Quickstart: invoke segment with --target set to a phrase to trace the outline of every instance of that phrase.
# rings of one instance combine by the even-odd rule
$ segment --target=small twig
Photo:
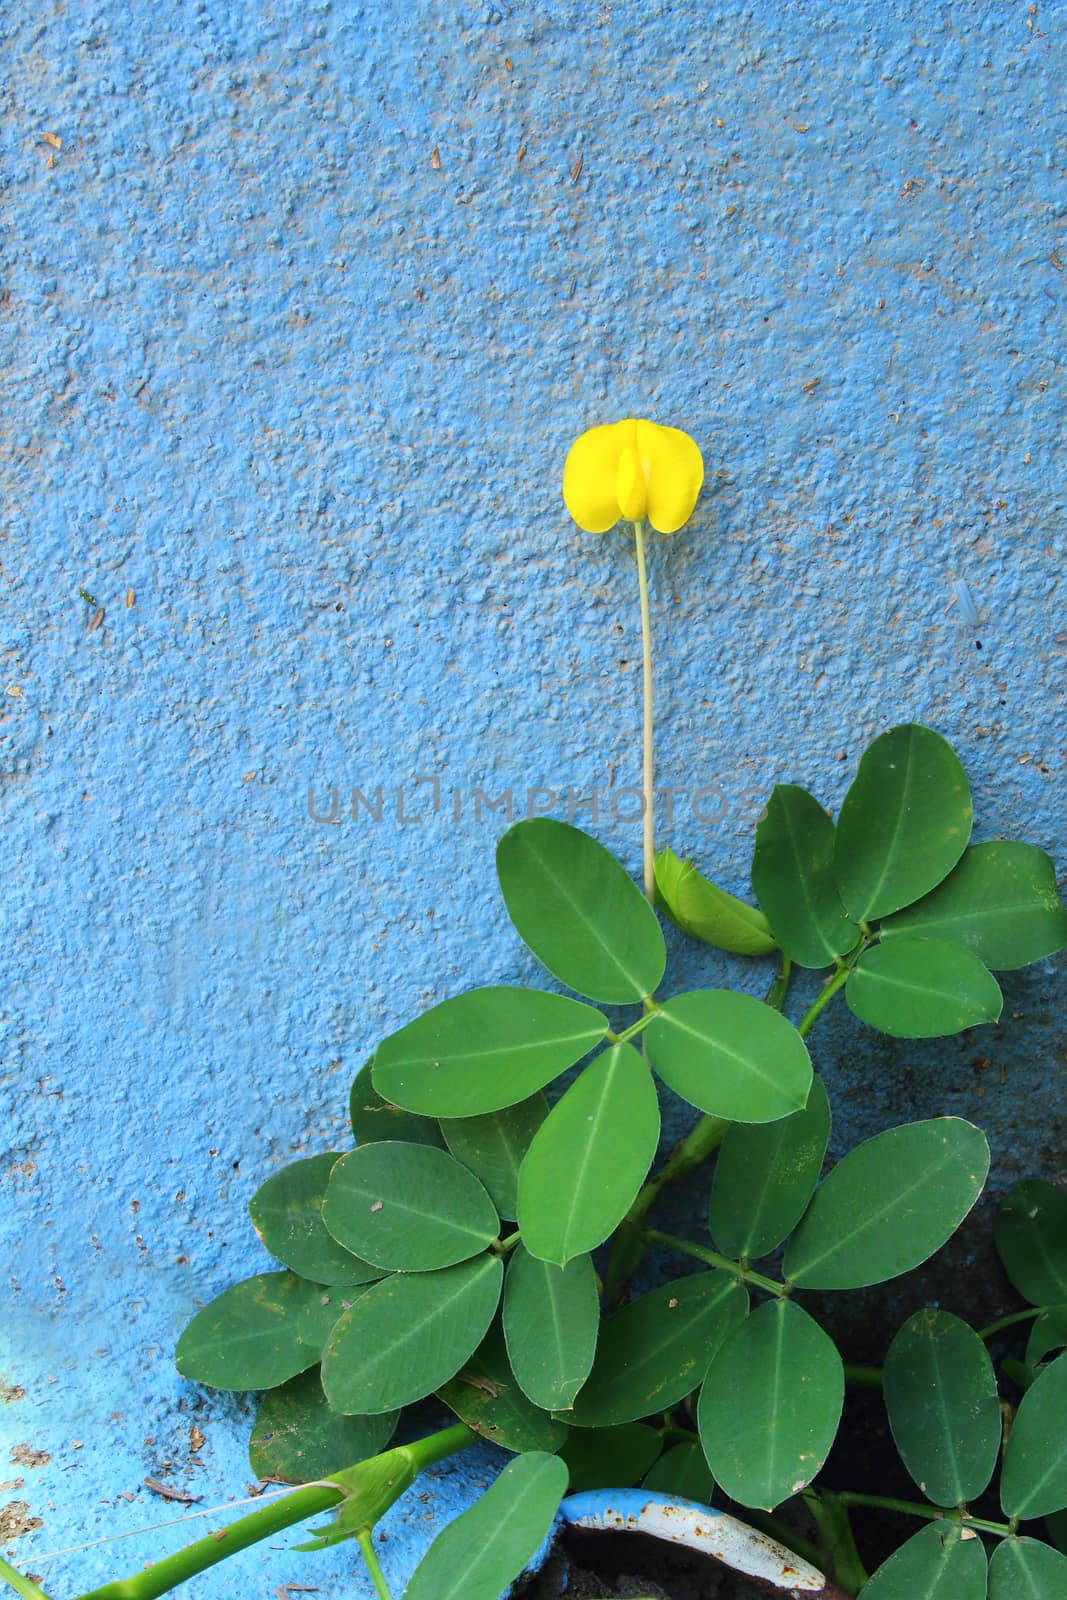
[[[202,1502],[203,1496],[195,1496],[154,1479],[146,1477],[143,1481],[145,1486],[163,1499],[184,1504],[196,1504]]]

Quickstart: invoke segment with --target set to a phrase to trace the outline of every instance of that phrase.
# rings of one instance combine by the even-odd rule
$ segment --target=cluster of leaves
[[[183,1333],[175,1359],[185,1376],[224,1389],[266,1389],[249,1447],[254,1471],[299,1483],[385,1449],[402,1408],[434,1394],[475,1432],[530,1460],[512,1487],[537,1507],[571,1489],[637,1483],[707,1502],[715,1481],[740,1505],[771,1509],[809,1485],[827,1457],[841,1417],[845,1371],[834,1341],[794,1299],[794,1290],[857,1289],[907,1272],[944,1244],[979,1196],[989,1164],[983,1133],[957,1117],[891,1128],[847,1154],[820,1184],[831,1114],[804,1037],[825,1001],[839,989],[862,1020],[897,1037],[941,1036],[998,1017],[1001,998],[991,970],[1021,966],[1067,944],[1067,919],[1047,856],[1024,844],[969,845],[972,799],[960,764],[940,736],[912,724],[883,734],[864,755],[836,825],[815,799],[794,785],[776,788],[758,830],[751,879],[760,910],[725,893],[668,850],[656,862],[662,908],[693,936],[743,956],[781,952],[780,1004],[790,965],[832,968],[819,1000],[798,1028],[772,1004],[734,990],[700,989],[657,1000],[667,956],[660,922],[622,865],[583,831],[545,817],[518,823],[500,841],[496,865],[504,901],[518,934],[553,976],[582,999],[525,987],[479,987],[442,1002],[382,1042],[351,1088],[352,1148],[297,1161],[266,1181],[249,1206],[257,1234],[287,1270],[248,1278],[205,1307]],[[728,1123],[711,1186],[707,1241],[669,1241],[706,1265],[603,1317],[593,1252],[636,1216],[661,1133],[657,1081],[707,1117]],[[635,1021],[616,1032],[599,1006],[640,1008]],[[763,1276],[750,1265],[784,1247],[781,1280]],[[577,1073],[551,1106],[543,1090],[576,1066]],[[750,1288],[767,1296],[752,1310]]]

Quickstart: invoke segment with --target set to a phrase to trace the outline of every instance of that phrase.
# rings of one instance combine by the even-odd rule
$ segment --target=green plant
[[[969,844],[972,810],[969,782],[948,743],[915,723],[886,731],[865,751],[835,823],[814,796],[792,784],[775,788],[755,834],[752,906],[722,890],[670,850],[652,850],[651,656],[641,523],[635,525],[645,649],[645,893],[594,837],[546,816],[519,821],[499,841],[496,867],[505,906],[519,937],[564,988],[479,987],[445,1000],[380,1043],[351,1086],[353,1148],[298,1160],[265,1182],[249,1205],[256,1232],[283,1268],[233,1285],[192,1319],[176,1350],[180,1372],[213,1388],[265,1390],[249,1447],[253,1471],[307,1487],[209,1540],[82,1600],[149,1600],[256,1537],[333,1507],[310,1547],[355,1538],[380,1596],[389,1595],[372,1540],[374,1524],[428,1462],[485,1438],[516,1455],[484,1499],[438,1537],[405,1592],[408,1600],[494,1600],[542,1542],[566,1488],[638,1482],[705,1501],[714,1487],[833,1577],[841,1591],[881,1600],[1062,1597],[1067,1557],[1017,1529],[1067,1507],[1067,1355],[1048,1360],[1067,1340],[1067,1200],[1044,1184],[1020,1185],[1001,1211],[996,1243],[1035,1323],[1024,1360],[1005,1369],[1022,1394],[1002,1456],[999,1516],[986,1517],[985,1499],[1006,1430],[987,1343],[1006,1323],[980,1333],[933,1308],[910,1318],[889,1346],[884,1372],[850,1368],[797,1293],[860,1290],[914,1269],[946,1242],[980,1196],[990,1159],[983,1132],[954,1116],[888,1129],[846,1154],[821,1181],[831,1110],[807,1047],[814,1025],[838,995],[863,1023],[898,1039],[941,1037],[998,1020],[1002,998],[993,971],[1022,967],[1067,945],[1067,918],[1048,856],[1026,843]],[[928,1504],[812,1486],[836,1438],[847,1381],[883,1387],[894,1440]],[[750,962],[775,958],[778,967],[764,999],[743,988],[668,993],[666,943],[655,906],[691,937]],[[868,1581],[847,1516],[854,1505],[876,1505],[928,1521]],[[706,1237],[680,1238],[648,1224],[660,1195],[715,1155]],[[435,1395],[459,1421],[429,1438],[387,1450],[401,1411]],[[654,1173],[663,1090],[700,1113],[690,1132]],[[631,1301],[628,1285],[650,1249],[700,1265]],[[628,437],[598,442],[592,471],[614,470],[633,502]],[[796,968],[824,973],[817,996],[795,1023],[787,1015]]]

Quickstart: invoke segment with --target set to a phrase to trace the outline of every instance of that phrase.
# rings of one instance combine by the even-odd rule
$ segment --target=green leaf
[[[948,940],[902,937],[868,948],[858,960],[845,985],[846,1000],[852,1012],[864,1022],[895,1038],[927,1038],[947,1036],[979,1024],[998,1020],[1003,1000],[996,979],[969,950]]]
[[[930,1523],[898,1549],[877,1569],[863,1589],[863,1600],[986,1600],[987,1562],[981,1539],[970,1529],[961,1529],[955,1524],[939,1520]]]
[[[909,934],[955,941],[970,949],[986,967],[999,971],[1021,968],[1067,947],[1067,911],[1059,895],[1054,865],[1044,852],[1028,843],[997,841],[970,846],[949,876],[923,899],[888,918],[880,927],[883,940]]]
[[[227,1390],[253,1390],[273,1388],[316,1364],[316,1352],[301,1342],[297,1330],[298,1314],[321,1293],[320,1288],[288,1271],[255,1275],[231,1287],[200,1311],[181,1334],[175,1354],[175,1363],[182,1376],[215,1388]]]
[[[313,1300],[302,1308],[297,1318],[296,1329],[300,1341],[314,1351],[318,1359],[339,1317],[360,1297],[366,1286],[320,1286]],[[386,1276],[385,1271],[380,1271],[380,1277]]]
[[[617,1044],[602,1052],[572,1083],[534,1137],[519,1176],[518,1222],[528,1253],[561,1266],[605,1241],[626,1214],[650,1168],[658,1143],[660,1117],[654,1081],[639,1053],[629,1044]]]
[[[884,1396],[893,1437],[907,1469],[921,1491],[936,1505],[950,1507],[978,1498],[988,1484],[994,1470],[1001,1440],[1001,1419],[995,1371],[983,1341],[969,1325],[950,1313],[929,1308],[918,1311],[903,1325],[891,1343],[884,1364]]]
[[[767,1122],[789,1115],[805,1105],[813,1076],[809,1054],[798,1030],[780,1013],[750,995],[725,990],[700,990],[674,996],[657,1011],[645,1034],[649,1059],[660,1077],[679,1096],[702,1111],[734,1122]]]
[[[715,1479],[728,1495],[743,1505],[770,1510],[811,1482],[827,1457],[837,1430],[844,1398],[844,1369],[835,1344],[813,1319],[791,1300],[777,1299],[765,1302],[730,1335],[712,1359],[699,1398],[697,1419],[701,1442]]]
[[[1002,1202],[994,1226],[995,1246],[1009,1278],[1022,1297],[1033,1305],[1049,1306],[1067,1302],[1067,1196],[1049,1183],[1038,1179],[1025,1179],[1015,1185]]]
[[[668,847],[656,856],[654,864],[658,905],[684,933],[720,950],[746,956],[762,956],[778,948],[769,924],[762,912],[728,893],[702,875],[690,860],[683,861]]]
[[[617,1426],[597,1429],[572,1429],[559,1453],[568,1468],[570,1494],[601,1488],[624,1488],[637,1483],[660,1455],[662,1443],[659,1431],[642,1423],[633,1422]]]
[[[529,1563],[550,1530],[568,1482],[565,1464],[557,1457],[533,1451],[510,1462],[493,1485],[477,1503],[446,1526],[430,1546],[404,1592],[403,1600],[496,1600]]]
[[[709,1506],[714,1489],[714,1480],[700,1445],[686,1443],[677,1445],[668,1450],[658,1459],[644,1478],[643,1487],[654,1492],[669,1494]]]
[[[309,1540],[294,1547],[298,1552],[313,1551],[327,1548],[370,1531],[414,1481],[420,1468],[419,1457],[412,1447],[401,1445],[353,1465],[331,1472],[331,1480],[344,1490],[345,1498],[334,1506],[328,1523],[312,1530]]]
[[[989,1166],[989,1149],[983,1132],[960,1118],[942,1117],[887,1130],[852,1150],[825,1178],[787,1248],[783,1266],[786,1277],[802,1288],[825,1289],[857,1288],[891,1279],[920,1264],[944,1244],[970,1210],[982,1189]]]
[[[485,1255],[434,1272],[393,1275],[365,1291],[337,1321],[322,1354],[322,1383],[332,1409],[341,1413],[368,1415],[396,1409],[432,1393],[458,1372],[482,1341],[498,1305],[503,1270],[498,1258]]]
[[[603,1322],[592,1372],[566,1419],[580,1427],[602,1427],[636,1420],[671,1407],[700,1385],[715,1350],[748,1313],[748,1293],[732,1276],[711,1270],[668,1283],[631,1303]]]
[[[565,1412],[589,1374],[595,1354],[600,1313],[594,1269],[590,1255],[578,1255],[563,1268],[532,1256],[519,1244],[509,1263],[505,1280],[503,1324],[511,1367],[521,1388],[535,1404],[545,1409]]]
[[[1001,1506],[1007,1516],[1028,1519],[1047,1515],[1067,1508],[1067,1429],[1063,1426],[1067,1411],[1067,1355],[1062,1355],[1041,1371],[1021,1399],[1005,1449],[1001,1481]]]
[[[1067,1557],[1043,1542],[1032,1538],[1013,1538],[1000,1541],[993,1553],[989,1565],[988,1600],[1063,1600],[1067,1595]]]
[[[835,831],[833,821],[813,795],[796,785],[777,785],[757,828],[752,870],[752,887],[782,949],[799,966],[821,969],[852,949],[860,938],[860,928],[849,919],[839,895],[833,873]]]
[[[497,847],[497,872],[508,913],[521,938],[554,976],[577,992],[607,1004],[636,1003],[653,993],[663,976],[666,960],[665,943],[656,915],[627,871],[600,843],[576,827],[540,816],[517,823],[504,834]]]
[[[1026,1363],[1034,1368],[1053,1351],[1067,1347],[1067,1304],[1052,1307],[1034,1320],[1028,1339],[1025,1355]]]
[[[786,1238],[805,1211],[815,1189],[823,1163],[831,1125],[830,1108],[822,1080],[815,1075],[806,1108],[770,1124],[733,1124],[727,1131],[718,1154],[710,1202],[709,1227],[718,1249],[732,1258],[758,1259],[772,1251]]]
[[[948,875],[966,848],[972,824],[971,794],[966,774],[948,743],[936,733],[915,723],[894,728],[876,739],[862,757],[856,777],[844,799],[837,822],[833,869],[842,902],[854,921],[877,919],[905,907],[929,892]]]
[[[519,1169],[534,1135],[548,1114],[548,1104],[543,1094],[539,1092],[520,1103],[479,1117],[443,1119],[440,1125],[446,1143],[452,1154],[481,1180],[501,1216],[513,1220],[517,1215],[517,1193]]]
[[[447,1152],[430,1146],[384,1141],[360,1147],[341,1158],[334,1166],[323,1208],[323,1218],[332,1235],[345,1246],[387,1270],[426,1271],[448,1266],[481,1253],[498,1234],[499,1219],[488,1195],[476,1177]]]
[[[256,1232],[268,1251],[296,1273],[317,1283],[356,1285],[376,1280],[381,1274],[379,1269],[351,1254],[331,1237],[322,1219],[322,1206],[332,1168],[339,1158],[339,1153],[329,1153],[294,1162],[266,1181],[249,1201],[249,1213]]]
[[[489,1441],[514,1452],[538,1450],[556,1452],[568,1435],[566,1425],[550,1417],[522,1392],[510,1367],[503,1332],[498,1322],[494,1322],[485,1340],[459,1373],[437,1391],[439,1398],[474,1431]]]
[[[606,1035],[607,1019],[595,1009],[563,996],[518,987],[494,986],[469,991],[439,1004],[382,1042],[376,1054],[372,1081],[379,1092],[407,1109],[431,1116],[462,1117],[484,1114],[523,1101],[581,1058]]]
[[[380,1140],[388,1140],[427,1144],[442,1148],[444,1143],[437,1121],[404,1110],[386,1101],[377,1092],[372,1083],[374,1060],[372,1056],[360,1070],[353,1082],[350,1094],[350,1119],[355,1142],[360,1146]]]
[[[400,1414],[396,1411],[372,1417],[343,1417],[332,1411],[325,1399],[317,1369],[313,1369],[268,1392],[259,1407],[249,1444],[249,1462],[257,1478],[276,1478],[294,1485],[320,1479],[342,1466],[375,1455],[388,1444]]]

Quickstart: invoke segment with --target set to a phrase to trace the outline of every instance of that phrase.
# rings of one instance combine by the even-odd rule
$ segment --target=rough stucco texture
[[[581,427],[633,413],[686,426],[705,450],[709,484],[693,524],[652,551],[661,780],[685,790],[659,834],[744,892],[755,816],[775,780],[805,781],[835,808],[862,747],[886,725],[918,718],[952,738],[975,784],[977,837],[1025,836],[1067,862],[1063,807],[1064,75],[1064,5],[601,4],[50,3],[4,11],[2,726],[5,830],[0,1185],[4,1275],[0,1468],[8,1552],[64,1595],[183,1543],[185,1528],[43,1564],[48,1552],[181,1512],[143,1488],[150,1475],[215,1503],[244,1494],[249,1404],[184,1384],[170,1362],[177,1333],[198,1305],[266,1261],[244,1215],[248,1196],[281,1162],[345,1142],[347,1084],[379,1036],[468,983],[544,979],[508,928],[489,865],[505,817],[474,798],[537,787],[600,797],[599,835],[637,869],[640,831],[606,797],[638,776],[637,600],[626,542],[578,535],[559,503],[561,460]],[[893,1046],[833,1013],[817,1051],[836,1107],[836,1152],[894,1120],[961,1111],[991,1131],[994,1194],[1025,1170],[1062,1176],[1063,967],[1047,962],[1007,978],[1002,1026],[938,1046]],[[385,1568],[398,1590],[428,1537],[496,1468],[492,1452],[440,1469],[386,1523]],[[275,1548],[197,1581],[201,1600],[303,1581],[328,1597],[370,1593],[349,1550],[311,1559]],[[676,984],[767,979],[677,943]],[[951,600],[959,578],[975,596],[982,650]],[[686,796],[717,784],[719,821],[699,823]],[[348,802],[383,787],[381,821]]]

